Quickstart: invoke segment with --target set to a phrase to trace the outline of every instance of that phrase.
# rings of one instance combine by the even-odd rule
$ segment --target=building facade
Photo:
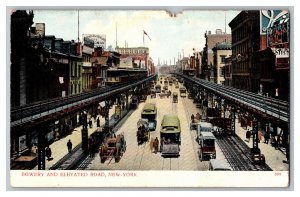
[[[209,31],[204,34],[205,40],[205,47],[204,47],[202,52],[201,69],[201,73],[200,78],[208,80],[211,80],[213,77],[213,53],[212,49],[217,43],[226,42],[231,42],[231,34],[227,34],[223,32],[222,31],[221,29],[217,29],[215,34],[212,34],[211,31]]]
[[[228,24],[231,28],[232,36],[232,86],[236,88],[241,89],[248,91],[255,91],[256,87],[253,86],[252,81],[252,76],[254,64],[254,53],[259,50],[260,44],[260,40],[259,11],[249,10],[251,11],[242,11]]]
[[[214,81],[215,83],[225,85],[225,69],[224,67],[226,62],[224,61],[232,54],[231,47],[231,43],[229,42],[221,42],[223,43],[216,44],[216,46],[212,49],[214,53],[213,58],[213,67],[215,72],[214,73]]]
[[[289,61],[289,47],[290,31],[289,16],[289,12],[285,10],[271,10],[267,11],[274,14],[272,15],[281,15],[281,18],[277,18],[271,25],[265,28],[261,27],[261,29],[266,29],[266,32],[261,32],[260,39],[260,50],[254,54],[255,61],[253,62],[255,63],[253,75],[253,85],[259,94],[274,97],[283,100],[289,100],[290,79],[289,68],[290,70]],[[269,17],[264,16],[263,11],[260,11],[261,19],[261,26],[263,25],[262,20],[269,20]]]
[[[129,57],[132,58],[133,62],[137,67],[138,68],[149,70],[148,69],[149,52],[149,48],[145,47],[130,47],[132,48],[124,47],[125,48],[116,47],[116,52],[120,53],[121,55],[120,59],[125,58]]]
[[[87,38],[86,37],[82,46],[82,62],[83,60],[82,69],[82,90],[84,91],[88,91],[92,89],[92,62],[91,60],[93,56],[94,48],[94,41]]]
[[[232,86],[232,63],[231,56],[230,56],[226,58],[225,59],[225,63],[224,67],[225,77],[224,75],[225,79],[225,83],[224,85],[228,86]]]

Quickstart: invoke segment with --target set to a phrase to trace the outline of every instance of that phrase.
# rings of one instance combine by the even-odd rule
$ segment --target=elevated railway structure
[[[269,135],[271,134],[272,140],[275,146],[281,146],[286,152],[287,160],[289,160],[289,135],[290,107],[288,102],[258,94],[230,87],[204,80],[181,74],[177,73],[172,73],[184,79],[185,86],[188,87],[189,93],[193,94],[194,99],[198,102],[202,102],[202,105],[207,105],[204,107],[208,108],[208,100],[213,100],[210,107],[217,109],[220,118],[222,111],[224,116],[224,111],[229,104],[230,108],[230,112],[232,121],[231,129],[235,134],[235,124],[236,112],[242,113],[240,112],[247,112],[252,123],[251,125],[252,129],[251,133],[253,137],[253,147],[251,150],[254,155],[260,154],[258,144],[263,133]],[[213,106],[215,101],[217,103],[217,107]]]
[[[107,99],[113,96],[123,93],[140,85],[146,84],[153,80],[155,76],[151,76],[135,83],[130,82],[124,83],[95,90],[83,93],[55,99],[43,101],[35,103],[13,108],[11,110],[11,127],[21,126],[28,123],[41,121],[44,119],[48,119],[55,116],[60,115],[75,108],[78,110],[94,103],[102,101]]]
[[[91,108],[96,110],[100,102],[105,102],[105,106],[101,115],[105,117],[105,131],[109,130],[109,115],[110,101],[117,99],[120,103],[120,95],[122,94],[126,95],[125,101],[128,108],[129,98],[130,94],[138,94],[148,87],[150,87],[150,82],[155,79],[156,75],[153,75],[141,80],[123,83],[111,86],[61,98],[47,100],[18,107],[12,108],[11,111],[10,140],[11,138],[12,149],[19,149],[17,155],[13,155],[13,151],[11,149],[11,159],[21,154],[20,149],[21,149],[19,144],[14,141],[20,141],[23,135],[25,141],[29,141],[33,133],[37,133],[38,159],[38,169],[45,170],[45,148],[47,145],[46,137],[50,124],[66,116],[75,114],[79,112],[79,118],[80,122],[83,126],[82,133],[82,145],[81,147],[85,153],[88,149],[87,116],[86,110]],[[18,144],[18,148],[13,144]]]

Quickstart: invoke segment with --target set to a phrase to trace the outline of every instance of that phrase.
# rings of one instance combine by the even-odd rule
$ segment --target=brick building
[[[149,51],[149,48],[145,47],[130,47],[132,48],[124,47],[125,48],[116,47],[116,51],[121,54],[121,59],[124,58],[130,57],[137,66],[139,68],[148,70]]]
[[[256,91],[257,87],[253,86],[252,80],[252,76],[254,64],[254,58],[253,56],[255,52],[259,50],[260,46],[260,25],[259,21],[260,15],[259,11],[249,10],[251,11],[242,11],[228,24],[231,28],[232,36],[232,86],[236,88],[245,90],[250,91]]]
[[[217,43],[226,42],[231,42],[231,35],[229,34],[224,33],[221,29],[217,29],[215,34],[211,34],[211,31],[209,31],[204,34],[205,40],[205,46],[203,49],[201,65],[201,73],[200,77],[207,80],[211,80],[211,79],[213,76],[213,72],[212,68],[213,64],[213,53],[212,49]]]

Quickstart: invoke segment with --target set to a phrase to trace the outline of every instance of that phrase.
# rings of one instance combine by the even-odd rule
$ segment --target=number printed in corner
[[[281,176],[281,172],[275,172],[275,174],[273,175],[277,176]]]

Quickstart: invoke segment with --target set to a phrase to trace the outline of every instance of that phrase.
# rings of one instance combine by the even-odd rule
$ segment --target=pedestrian
[[[70,139],[69,140],[67,144],[68,152],[71,153],[72,147],[72,143]]]
[[[152,136],[151,138],[149,146],[150,144],[150,151],[153,152],[153,144],[154,140]]]
[[[249,132],[249,128],[246,133],[246,137],[248,141],[249,142],[250,142],[251,132],[250,130]]]
[[[200,120],[201,118],[201,116],[199,112],[197,112],[196,117],[197,120]]]
[[[52,152],[49,146],[47,146],[45,150],[45,157],[46,155],[48,162],[51,158]]]
[[[98,116],[97,121],[97,126],[99,129],[100,125],[100,120]]]
[[[154,153],[157,154],[158,150],[159,141],[157,137],[156,137],[154,141]]]
[[[258,138],[259,144],[262,140],[262,137],[263,135],[261,131],[258,131]]]
[[[94,142],[93,138],[90,138],[89,143],[89,155],[90,157],[94,157]]]
[[[270,136],[269,132],[265,132],[264,139],[264,143],[268,144]]]
[[[89,122],[89,127],[92,128],[92,119],[90,117]]]
[[[38,148],[34,143],[31,149],[32,154],[35,156],[37,154]]]
[[[194,123],[194,117],[195,119],[194,114],[193,115],[192,113],[191,118],[192,123]]]

